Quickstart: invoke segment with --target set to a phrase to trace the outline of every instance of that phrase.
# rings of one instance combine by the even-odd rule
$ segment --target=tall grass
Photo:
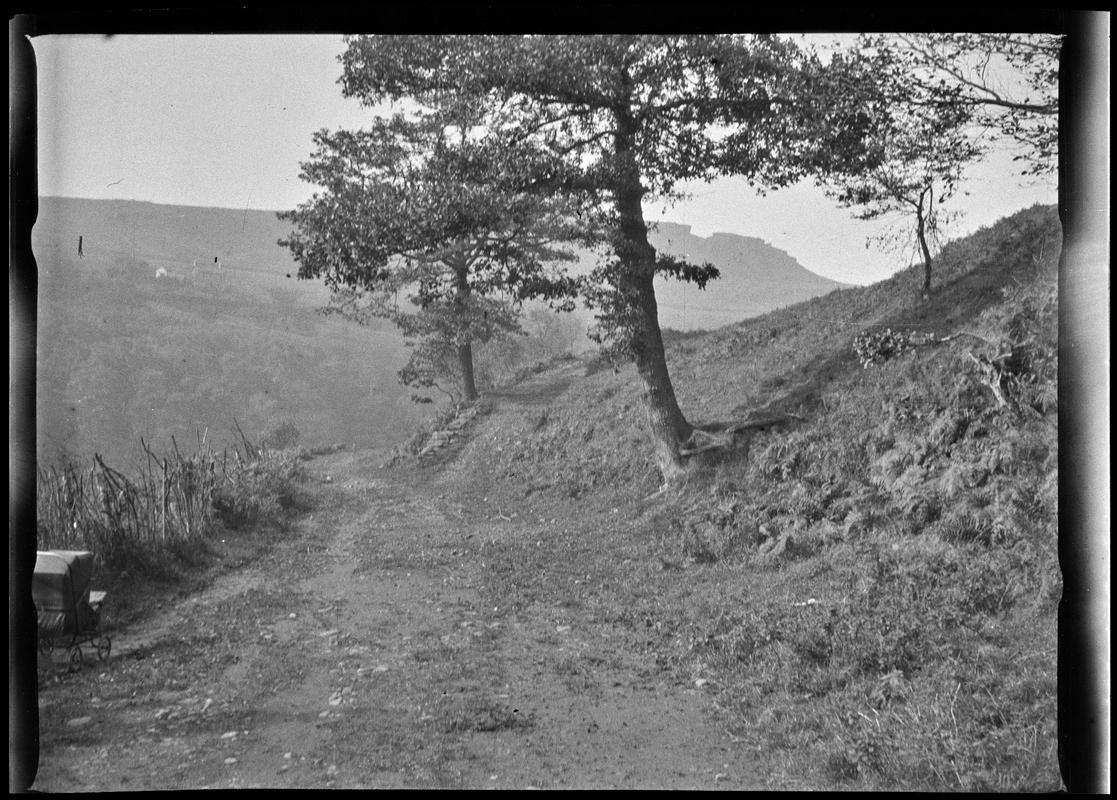
[[[130,475],[107,464],[98,453],[87,468],[72,462],[37,470],[37,548],[90,550],[99,564],[111,570],[151,566],[167,556],[177,557],[201,546],[218,528],[242,528],[259,521],[279,521],[284,512],[307,506],[306,495],[297,488],[303,473],[294,457],[258,448],[242,436],[242,447],[213,452],[200,438],[197,452],[184,454],[172,436],[172,446],[160,455],[141,439],[145,460],[141,468]]]

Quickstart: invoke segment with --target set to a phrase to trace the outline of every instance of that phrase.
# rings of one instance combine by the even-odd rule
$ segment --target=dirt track
[[[760,788],[764,781],[747,770],[748,758],[715,723],[705,689],[660,665],[629,628],[609,622],[584,602],[554,603],[552,594],[501,596],[493,567],[505,548],[542,544],[548,524],[595,533],[621,523],[617,514],[544,500],[511,512],[485,469],[484,436],[564,391],[575,373],[571,367],[538,377],[517,394],[499,396],[491,413],[473,420],[456,441],[433,460],[383,469],[384,452],[341,452],[308,462],[321,494],[317,508],[262,557],[217,581],[202,594],[154,615],[140,626],[114,631],[114,659],[106,666],[89,661],[83,672],[45,681],[40,689],[41,753],[36,790],[83,791],[243,787],[354,788],[411,787],[478,788]]]

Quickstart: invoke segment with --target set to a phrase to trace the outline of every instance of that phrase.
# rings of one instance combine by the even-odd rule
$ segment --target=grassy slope
[[[735,419],[768,409],[798,411],[806,420],[791,430],[758,432],[745,447],[705,460],[682,492],[648,501],[657,484],[633,370],[592,369],[555,403],[543,403],[484,444],[484,461],[474,468],[498,482],[486,500],[552,517],[549,540],[510,546],[492,561],[492,593],[504,603],[588,604],[604,617],[622,620],[683,679],[707,681],[728,729],[775,786],[968,790],[1053,790],[1060,786],[1056,762],[1055,615],[1060,588],[1056,554],[1056,270],[1061,235],[1054,209],[1035,207],[947,247],[938,262],[934,298],[921,304],[914,268],[874,286],[842,291],[711,333],[674,336],[667,353],[682,406],[696,423]],[[886,327],[954,337],[863,369],[850,346],[858,332]],[[970,356],[995,356],[1014,341],[1005,392],[1017,405],[999,407]],[[560,524],[572,498],[590,524]]]
[[[128,470],[138,457],[140,436],[160,447],[173,436],[191,449],[202,431],[209,430],[209,443],[217,449],[238,443],[234,420],[257,442],[280,424],[291,421],[302,433],[301,443],[311,446],[343,441],[358,446],[382,446],[394,440],[394,430],[416,424],[430,412],[410,402],[408,388],[399,385],[395,372],[406,362],[407,350],[398,331],[365,328],[316,313],[324,299],[292,280],[247,274],[205,275],[189,280],[155,279],[150,271],[91,266],[49,262],[40,281],[37,375],[38,455],[41,464],[59,463],[68,457],[83,460],[97,451],[113,465]]]

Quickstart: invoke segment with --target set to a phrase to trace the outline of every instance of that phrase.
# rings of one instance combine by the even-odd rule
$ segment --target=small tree
[[[821,186],[844,206],[854,208],[857,219],[868,220],[899,214],[913,220],[912,232],[923,263],[922,297],[929,298],[932,282],[932,250],[937,250],[944,216],[940,208],[955,192],[965,167],[983,152],[965,129],[970,117],[967,108],[949,105],[934,108],[906,105],[895,95],[877,119],[861,163],[848,162],[820,178]],[[906,234],[891,242],[906,245],[913,238]]]
[[[486,138],[476,110],[461,102],[445,102],[434,113],[421,107],[375,120],[369,130],[315,133],[316,150],[302,166],[301,178],[324,188],[295,210],[278,215],[294,223],[293,234],[279,243],[289,248],[300,265],[299,278],[323,277],[333,296],[326,310],[360,322],[376,317],[389,319],[400,327],[413,350],[409,363],[399,372],[403,383],[418,387],[433,387],[441,377],[456,377],[464,400],[478,397],[473,368],[473,346],[519,329],[519,304],[526,298],[541,297],[561,307],[570,307],[579,283],[556,266],[575,257],[561,245],[567,241],[592,242],[590,228],[568,211],[548,153]]]

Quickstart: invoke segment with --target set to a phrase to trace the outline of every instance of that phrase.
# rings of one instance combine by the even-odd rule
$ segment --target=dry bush
[[[144,467],[130,476],[111,467],[96,455],[90,468],[84,470],[73,464],[39,470],[37,492],[37,545],[39,549],[76,549],[92,551],[99,565],[113,571],[167,571],[171,562],[183,559],[204,548],[205,541],[222,525],[239,529],[255,523],[275,523],[309,506],[309,496],[299,487],[304,473],[295,456],[261,452],[245,438],[242,449],[218,454],[201,446],[196,453],[184,454],[172,438],[172,448],[159,455],[145,442],[140,442],[147,457]]]

